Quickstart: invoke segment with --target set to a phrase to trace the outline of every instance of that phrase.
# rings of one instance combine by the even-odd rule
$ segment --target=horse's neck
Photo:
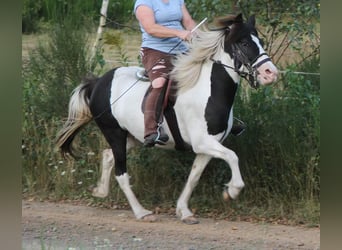
[[[233,60],[228,53],[224,52],[223,49],[219,51],[213,56],[212,55],[211,66],[212,64],[212,63],[217,62],[222,63],[225,67],[225,68],[228,73],[236,83],[238,83],[240,79],[240,76],[235,72],[234,67],[234,62]]]
[[[218,62],[230,67],[224,67],[224,68],[236,84],[240,79],[239,75],[234,71],[234,65],[233,61],[228,53],[222,52],[221,53],[217,53],[211,57],[211,59],[204,62],[201,67],[200,74],[196,83],[193,87],[184,92],[178,93],[181,98],[190,99],[196,98],[196,103],[204,106],[207,102],[207,100],[211,93],[211,85],[213,70],[213,66],[215,62],[218,63]]]

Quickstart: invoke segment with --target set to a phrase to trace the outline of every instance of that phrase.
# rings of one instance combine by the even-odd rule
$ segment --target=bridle
[[[257,75],[259,74],[257,70],[261,65],[271,60],[267,54],[268,53],[262,53],[257,56],[251,61],[249,60],[247,55],[243,51],[241,47],[241,44],[237,43],[233,43],[235,44],[232,44],[232,54],[234,62],[234,67],[224,64],[219,60],[216,60],[212,58],[209,59],[212,60],[212,61],[223,66],[223,67],[232,69],[241,77],[245,79],[249,83],[251,87],[256,89],[260,86],[257,80]],[[248,72],[241,70],[240,71],[241,63],[248,71]],[[228,34],[230,30],[229,28],[224,28],[224,29]],[[264,56],[268,56],[266,58],[259,61],[259,59]],[[213,29],[210,31],[214,31],[221,30],[223,29]]]

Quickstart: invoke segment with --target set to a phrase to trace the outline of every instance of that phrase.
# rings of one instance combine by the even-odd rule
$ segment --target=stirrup
[[[168,140],[169,140],[169,136],[165,133],[164,132],[162,127],[159,123],[158,126],[156,133],[151,134],[146,137],[144,142],[143,146],[148,147],[152,147],[156,144],[161,145],[165,145]]]
[[[234,117],[234,119],[238,121],[238,124],[233,124],[232,128],[230,132],[232,135],[237,136],[241,135],[246,129],[247,127],[245,123],[237,118]]]
[[[150,80],[145,69],[141,70],[138,70],[136,73],[137,80],[138,79],[142,81],[150,81]]]

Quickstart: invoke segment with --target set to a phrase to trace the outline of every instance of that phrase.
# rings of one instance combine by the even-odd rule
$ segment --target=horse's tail
[[[67,155],[67,153],[76,158],[76,155],[74,154],[73,141],[75,137],[79,132],[87,123],[91,121],[93,117],[90,110],[89,106],[89,102],[90,96],[98,78],[91,76],[84,79],[82,84],[77,87],[73,90],[71,98],[69,102],[68,118],[63,127],[59,132],[57,136],[57,147],[60,149],[63,156]]]

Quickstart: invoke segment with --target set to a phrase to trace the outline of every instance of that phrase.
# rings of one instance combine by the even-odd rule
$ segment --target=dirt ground
[[[320,249],[320,229],[267,224],[261,223],[237,222],[200,218],[200,224],[194,225],[187,225],[181,222],[177,217],[159,213],[157,222],[152,223],[137,221],[130,210],[107,209],[67,203],[42,202],[22,200],[22,249],[67,249],[71,250],[78,249],[182,249],[187,250],[210,249],[230,249],[234,250],[243,249]]]

